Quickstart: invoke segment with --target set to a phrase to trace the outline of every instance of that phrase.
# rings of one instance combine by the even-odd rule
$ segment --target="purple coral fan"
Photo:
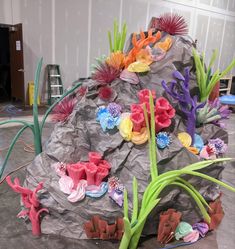
[[[174,71],[173,73],[173,77],[177,80],[173,80],[170,84],[170,86],[167,86],[167,84],[165,80],[162,81],[162,85],[166,92],[173,98],[178,101],[181,109],[186,116],[187,120],[187,131],[190,135],[192,138],[192,143],[194,143],[194,139],[196,123],[196,112],[198,108],[202,108],[205,104],[206,103],[202,103],[198,104],[197,101],[198,100],[197,96],[191,97],[190,92],[189,86],[190,76],[189,67],[185,67],[185,73],[184,77],[179,71]]]

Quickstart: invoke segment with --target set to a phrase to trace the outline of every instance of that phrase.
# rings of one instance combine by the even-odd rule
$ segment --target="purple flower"
[[[210,139],[208,144],[209,146],[213,146],[215,149],[215,153],[216,155],[225,153],[227,149],[227,144],[223,143],[225,142],[219,138],[215,138],[217,139]]]
[[[114,117],[116,117],[120,116],[121,112],[122,109],[120,105],[113,102],[114,103],[110,103],[107,107],[108,112]]]

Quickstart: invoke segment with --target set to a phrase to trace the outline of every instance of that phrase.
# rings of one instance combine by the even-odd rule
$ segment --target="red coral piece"
[[[210,216],[211,220],[210,224],[207,225],[209,225],[209,229],[212,230],[216,229],[218,227],[222,220],[224,215],[224,212],[222,206],[221,200],[218,198],[213,202],[209,203],[210,208],[208,212]]]
[[[72,112],[74,108],[75,104],[76,106],[77,101],[76,99],[64,98],[63,100],[56,105],[53,109],[52,115],[51,116],[51,120],[57,122],[63,122],[67,120],[69,116]]]
[[[104,220],[102,220],[98,215],[94,215],[90,221],[84,223],[83,227],[86,234],[88,238],[95,238],[105,240],[113,239],[116,240],[120,240],[122,237],[124,230],[124,226],[123,219],[121,218],[117,218],[115,223],[113,224],[108,224],[108,222]]]
[[[101,62],[96,66],[95,71],[92,75],[92,79],[97,81],[102,84],[108,84],[112,82],[114,80],[119,77],[121,71],[111,66],[105,62]]]
[[[42,182],[38,184],[38,185],[33,191],[27,188],[20,186],[19,178],[15,178],[13,183],[10,176],[6,176],[6,181],[11,188],[17,193],[21,193],[21,198],[26,210],[21,211],[17,216],[20,217],[24,216],[28,216],[31,222],[32,226],[32,234],[38,237],[41,233],[40,220],[40,213],[45,212],[49,213],[48,209],[40,207],[40,203],[37,196],[37,192],[43,188],[43,184]]]
[[[143,112],[143,109],[141,104],[132,104],[131,107],[131,112],[134,113],[139,113]]]
[[[162,15],[161,15],[159,19],[159,29],[168,33],[172,35],[185,35],[188,33],[188,29],[187,24],[182,16],[173,13],[166,13]]]
[[[157,241],[164,244],[170,242],[174,237],[174,233],[180,221],[181,217],[182,216],[180,212],[178,212],[174,209],[169,209],[165,212],[162,212],[160,216],[160,220],[158,228],[158,232]]]
[[[99,91],[98,95],[100,99],[106,101],[110,100],[113,94],[113,91],[111,87],[107,87],[108,86],[104,87],[101,87],[99,90]]]

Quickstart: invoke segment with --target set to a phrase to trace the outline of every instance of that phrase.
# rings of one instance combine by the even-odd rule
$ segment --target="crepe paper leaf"
[[[133,207],[132,216],[131,223],[132,225],[135,221],[136,222],[138,215],[138,185],[136,177],[133,178],[133,184],[132,182],[133,186],[132,185],[133,193]]]
[[[228,72],[232,70],[235,65],[235,59],[233,59],[231,63],[228,66],[223,72],[221,72],[217,69],[211,78],[211,68],[213,65],[217,57],[218,52],[216,49],[213,53],[207,70],[205,66],[204,65],[204,60],[205,59],[201,60],[200,56],[194,48],[193,49],[193,55],[195,63],[196,69],[197,83],[199,88],[200,94],[200,101],[203,102],[208,99],[209,96],[214,87],[219,80],[223,77],[228,74]]]
[[[159,21],[159,29],[168,33],[172,35],[185,35],[188,33],[188,29],[187,24],[183,17],[177,14],[173,13],[163,13],[165,14],[161,15],[158,21]]]
[[[113,42],[112,39],[112,35],[110,31],[108,31],[108,37],[110,50],[111,54],[112,52],[123,51],[126,38],[127,28],[126,22],[123,23],[121,31],[119,31],[119,26],[116,19],[115,18],[113,25]]]
[[[158,173],[157,165],[156,150],[156,143],[155,134],[156,136],[155,127],[155,121],[154,106],[154,102],[153,97],[151,91],[149,91],[149,95],[150,111],[151,115],[150,120],[151,124],[150,129],[151,127],[151,140],[152,158],[150,159],[152,162],[152,166],[151,164],[152,170],[152,174],[151,176],[153,180],[157,177]]]
[[[123,205],[124,209],[124,218],[126,218],[129,222],[129,220],[128,216],[129,218],[128,211],[128,197],[126,189],[124,189],[124,201]]]
[[[201,203],[209,208],[210,208],[209,205],[204,198],[194,186],[187,181],[182,178],[178,177],[177,176],[176,180],[182,183],[186,186],[190,188],[195,194],[201,202]]]

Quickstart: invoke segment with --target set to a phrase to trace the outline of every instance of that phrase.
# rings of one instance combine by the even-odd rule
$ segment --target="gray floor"
[[[118,244],[114,243],[98,241],[78,241],[60,237],[44,235],[40,238],[34,238],[28,230],[27,232],[24,222],[16,218],[16,215],[19,211],[19,196],[12,191],[4,182],[0,187],[0,223],[0,249],[50,249],[54,248],[58,249],[63,248],[70,249],[87,248],[91,249],[102,248],[118,248]],[[191,246],[186,246],[183,248],[196,249],[216,249],[218,244],[218,249],[230,249],[235,248],[235,194],[223,189],[223,207],[225,212],[225,216],[217,232],[209,235],[206,239],[202,240]],[[34,153],[25,152],[22,143],[17,143],[8,164],[7,168],[5,172],[6,174],[21,165],[33,160],[34,156]],[[1,148],[7,147],[19,128],[19,127],[0,128],[0,165],[7,151],[1,151]],[[231,157],[235,157],[235,153],[234,149],[235,143],[235,114],[232,114],[230,120],[226,121],[227,127],[229,134],[229,147],[227,155]],[[223,173],[223,181],[235,186],[235,162],[227,165]],[[156,238],[153,238],[142,241],[140,248],[161,248],[156,242]],[[43,135],[43,142],[45,142],[53,129],[53,125],[47,123]],[[29,130],[22,135],[21,139],[29,144],[32,144],[32,138],[31,131]],[[25,173],[25,169],[20,170],[13,174],[23,180]]]

